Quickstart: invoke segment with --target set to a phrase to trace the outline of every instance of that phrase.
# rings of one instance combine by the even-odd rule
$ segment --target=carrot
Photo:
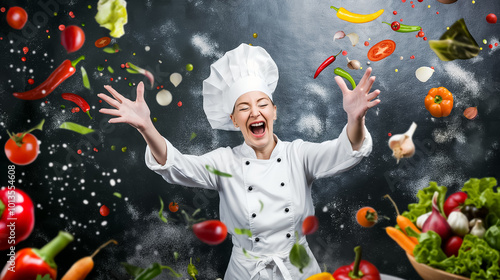
[[[397,219],[396,220],[398,225],[404,233],[406,235],[410,238],[410,240],[416,244],[418,244],[419,243],[417,238],[412,236],[408,236],[408,234],[406,228],[409,227],[418,234],[422,233],[421,232],[414,224],[411,220],[406,217],[402,216],[399,211],[397,206],[390,196],[388,194],[384,196],[384,198],[388,198],[392,203],[394,206],[396,210],[397,215]]]
[[[389,236],[402,248],[409,254],[413,256],[413,251],[416,245],[415,243],[411,241],[409,237],[399,230],[394,227],[386,227],[386,231]]]
[[[115,244],[119,244],[114,240],[109,240],[109,241],[102,245],[90,256],[89,256],[82,258],[72,265],[72,266],[61,279],[62,280],[81,280],[85,279],[88,274],[90,273],[93,268],[94,265],[93,258],[99,251],[110,243],[112,242]]]

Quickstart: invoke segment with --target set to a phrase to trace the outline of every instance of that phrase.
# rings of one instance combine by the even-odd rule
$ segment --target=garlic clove
[[[355,70],[359,70],[361,67],[361,63],[357,60],[349,60],[348,56],[347,58],[346,56],[347,62],[348,60],[347,67],[350,69]]]
[[[416,123],[413,122],[408,131],[403,134],[397,134],[392,136],[389,140],[388,145],[392,149],[393,153],[393,157],[397,159],[397,164],[401,158],[408,158],[413,156],[415,152],[415,147],[412,138],[417,126]]]

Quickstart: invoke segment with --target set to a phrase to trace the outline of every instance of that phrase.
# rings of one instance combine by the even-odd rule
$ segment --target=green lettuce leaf
[[[119,38],[125,34],[124,25],[128,22],[128,18],[127,14],[126,5],[127,4],[125,0],[99,0],[97,8],[98,12],[95,17],[96,22],[102,27],[104,27],[110,30],[110,34],[112,37]]]
[[[422,215],[431,211],[432,209],[432,198],[435,191],[439,192],[438,201],[438,206],[443,213],[442,208],[444,203],[447,190],[447,187],[443,186],[438,186],[437,182],[430,182],[428,187],[425,188],[418,191],[417,196],[419,199],[418,203],[409,204],[408,207],[409,211],[403,211],[402,216],[409,218],[414,224],[418,217]]]
[[[465,183],[462,191],[466,192],[468,196],[467,200],[465,202],[466,206],[472,204],[478,208],[487,207],[490,213],[494,213],[498,217],[500,217],[500,193],[498,192],[497,181],[495,178],[489,177],[480,179],[472,178]]]
[[[457,59],[469,59],[478,55],[480,50],[479,46],[468,30],[463,18],[454,23],[440,38],[440,40],[430,40],[429,43],[430,48],[434,51],[439,58],[444,61],[451,61]]]

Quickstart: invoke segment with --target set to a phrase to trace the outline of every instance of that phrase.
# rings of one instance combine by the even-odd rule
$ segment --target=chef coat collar
[[[251,147],[244,141],[242,145],[242,149],[241,150],[243,157],[254,159],[258,159],[257,158],[256,154],[253,148]],[[276,143],[276,145],[273,150],[269,160],[273,159],[278,156],[282,148],[282,143],[280,139],[278,138],[276,134],[273,134],[273,138]]]

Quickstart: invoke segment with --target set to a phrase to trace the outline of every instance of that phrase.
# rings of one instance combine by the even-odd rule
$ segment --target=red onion
[[[437,206],[437,200],[439,193],[435,192],[432,199],[432,212],[425,222],[422,227],[422,232],[426,232],[431,230],[437,233],[441,237],[443,244],[450,237],[451,233],[451,228],[447,221],[441,214]]]

